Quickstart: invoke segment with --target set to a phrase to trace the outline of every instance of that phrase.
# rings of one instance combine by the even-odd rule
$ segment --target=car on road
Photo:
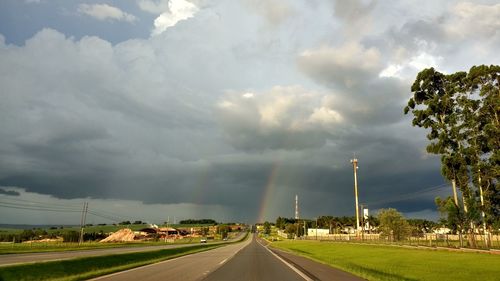
[[[207,238],[201,238],[200,241],[200,243],[207,243]]]
[[[224,240],[222,241],[227,241],[229,239],[226,237],[222,239]]]

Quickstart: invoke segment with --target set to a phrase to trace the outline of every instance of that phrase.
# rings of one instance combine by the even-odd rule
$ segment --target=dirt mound
[[[101,242],[125,242],[134,241],[135,237],[135,236],[134,232],[130,229],[128,228],[124,228],[126,229],[121,229],[115,232],[106,238],[100,241]]]

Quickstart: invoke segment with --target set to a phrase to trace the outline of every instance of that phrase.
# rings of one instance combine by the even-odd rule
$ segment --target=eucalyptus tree
[[[500,66],[473,66],[468,72],[459,72],[446,75],[431,68],[425,69],[419,73],[411,88],[413,94],[404,110],[405,115],[411,111],[414,117],[412,122],[414,126],[422,127],[431,130],[427,136],[430,142],[426,148],[429,153],[441,155],[441,169],[443,176],[452,183],[455,207],[449,205],[451,201],[436,200],[441,211],[447,211],[449,220],[453,225],[466,228],[479,224],[481,211],[483,219],[483,227],[486,235],[486,223],[500,225],[500,192],[498,182],[500,174],[500,125],[499,121],[500,111]],[[456,189],[457,185],[462,193],[463,205],[463,210],[459,207]]]
[[[486,225],[500,224],[500,188],[498,184],[498,180],[500,176],[500,124],[499,120],[500,112],[500,66],[488,66],[483,65],[472,67],[467,75],[468,95],[459,100],[463,111],[464,132],[468,137],[468,148],[467,153],[473,182],[479,192],[483,222],[483,226],[486,232]]]
[[[403,112],[407,114],[411,111],[414,117],[412,121],[413,126],[422,127],[431,131],[426,135],[430,142],[426,148],[429,153],[441,155],[442,169],[443,176],[451,182],[453,191],[454,203],[458,206],[458,199],[456,187],[457,181],[462,185],[459,187],[465,191],[467,185],[464,183],[466,175],[464,164],[464,157],[460,152],[461,144],[461,140],[458,127],[459,119],[459,113],[456,99],[457,93],[464,92],[464,80],[466,76],[466,72],[460,72],[450,75],[446,75],[439,72],[432,68],[428,68],[418,73],[417,77],[411,88],[413,94]]]

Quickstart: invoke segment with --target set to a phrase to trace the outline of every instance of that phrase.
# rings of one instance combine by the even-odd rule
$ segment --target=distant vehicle
[[[207,238],[201,238],[200,241],[200,243],[207,243]]]
[[[222,239],[224,240],[222,241],[227,241],[229,239],[226,237]]]

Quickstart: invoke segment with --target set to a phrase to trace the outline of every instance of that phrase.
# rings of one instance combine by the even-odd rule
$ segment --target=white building
[[[328,236],[329,234],[329,229],[323,229],[309,228],[308,231],[307,235],[310,236]]]

